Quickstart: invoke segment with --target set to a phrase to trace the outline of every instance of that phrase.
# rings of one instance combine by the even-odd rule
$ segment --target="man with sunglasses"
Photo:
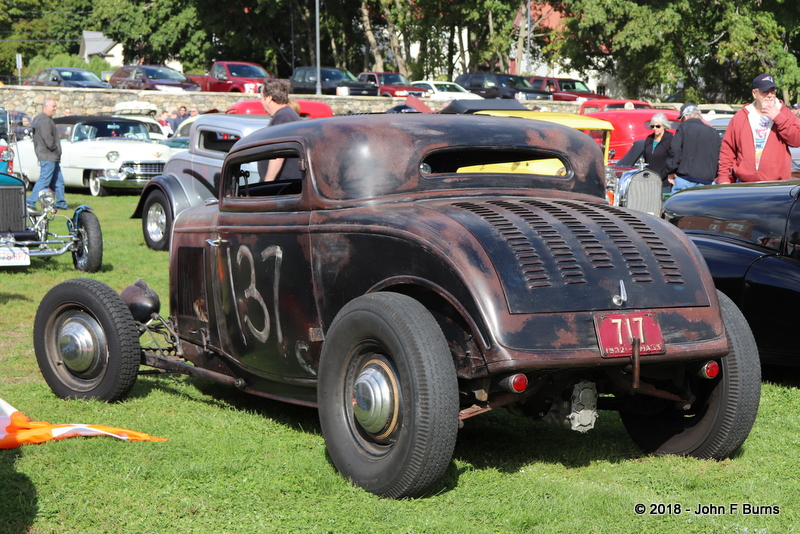
[[[777,87],[771,74],[761,74],[753,80],[752,94],[755,101],[742,107],[731,119],[723,139],[719,160],[719,171],[716,179],[716,183],[748,182],[782,180],[792,179],[792,158],[788,147],[800,146],[800,120],[777,97]]]
[[[699,108],[692,103],[682,108],[680,118],[682,122],[678,127],[670,145],[667,161],[667,167],[670,173],[675,175],[671,193],[674,194],[684,189],[701,185],[710,185],[717,175],[717,168],[720,149],[720,139],[715,129],[707,125],[703,122]]]

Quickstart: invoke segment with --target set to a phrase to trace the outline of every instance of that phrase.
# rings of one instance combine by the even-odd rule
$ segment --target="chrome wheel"
[[[167,217],[165,213],[164,208],[160,203],[154,203],[149,206],[148,212],[145,214],[146,220],[146,232],[152,242],[160,242],[165,238],[167,226]]]

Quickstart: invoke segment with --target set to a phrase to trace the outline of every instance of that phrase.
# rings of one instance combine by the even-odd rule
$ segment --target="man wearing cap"
[[[791,179],[792,162],[789,146],[800,146],[800,120],[776,96],[776,85],[771,74],[760,74],[753,81],[752,95],[755,101],[744,106],[732,117],[723,139],[719,159],[719,167],[716,183],[750,182]]]
[[[720,147],[720,140],[716,130],[704,123],[701,117],[701,112],[697,106],[690,104],[682,108],[680,118],[682,122],[677,128],[670,145],[667,160],[667,169],[670,174],[675,174],[672,189],[672,195],[686,188],[712,184],[717,174],[717,165]]]

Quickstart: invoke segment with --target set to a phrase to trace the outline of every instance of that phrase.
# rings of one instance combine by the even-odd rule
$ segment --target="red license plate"
[[[658,324],[652,314],[633,314],[616,314],[598,315],[594,317],[596,330],[602,357],[607,358],[631,356],[633,352],[633,339],[639,337],[641,355],[662,353],[665,351],[662,333]]]

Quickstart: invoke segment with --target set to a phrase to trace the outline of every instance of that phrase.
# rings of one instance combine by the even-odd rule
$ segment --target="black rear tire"
[[[34,325],[34,344],[38,366],[51,389],[60,398],[96,399],[109,402],[117,401],[127,396],[135,382],[141,358],[141,352],[137,328],[129,310],[118,294],[107,285],[95,280],[78,278],[62,282],[51,289],[42,300],[38,308]]]
[[[82,211],[78,216],[78,221],[76,229],[78,240],[72,253],[74,267],[80,271],[92,273],[96,272],[101,268],[103,253],[103,242],[102,233],[99,221],[95,214],[89,211]]]
[[[734,453],[746,439],[754,423],[760,402],[761,372],[758,350],[751,329],[739,309],[725,294],[718,292],[724,324],[732,351],[720,360],[720,374],[712,380],[701,378],[687,372],[687,379],[697,399],[689,413],[682,412],[671,403],[663,402],[664,408],[660,413],[636,413],[628,411],[619,412],[623,423],[630,436],[643,450],[659,455],[670,454],[707,459],[723,459]]]
[[[142,214],[142,228],[144,239],[148,247],[154,250],[168,250],[170,234],[173,219],[170,205],[162,191],[155,190],[150,193],[145,201]]]
[[[326,336],[319,367],[318,398],[320,422],[330,457],[341,474],[369,492],[389,498],[411,497],[426,494],[439,482],[451,460],[456,440],[458,424],[458,388],[454,364],[444,335],[430,312],[418,302],[406,296],[393,293],[376,293],[362,296],[348,303],[337,315]]]

